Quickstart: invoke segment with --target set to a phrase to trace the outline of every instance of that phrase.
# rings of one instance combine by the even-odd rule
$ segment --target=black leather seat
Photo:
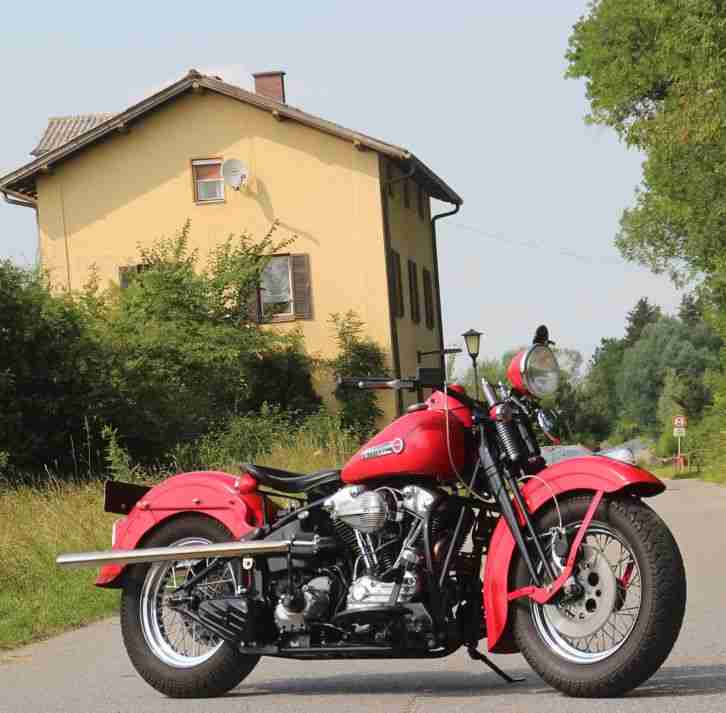
[[[253,464],[245,464],[246,471],[255,478],[260,485],[266,486],[281,492],[296,493],[305,492],[318,487],[333,484],[340,483],[340,470],[322,470],[306,475]]]

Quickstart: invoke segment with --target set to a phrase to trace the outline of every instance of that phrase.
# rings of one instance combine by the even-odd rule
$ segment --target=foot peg
[[[523,682],[525,678],[515,678],[510,676],[501,669],[483,654],[475,649],[473,646],[468,648],[468,652],[471,659],[482,662],[509,684]]]

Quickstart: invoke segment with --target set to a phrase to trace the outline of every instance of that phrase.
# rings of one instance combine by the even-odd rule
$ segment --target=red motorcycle
[[[618,696],[646,681],[667,658],[678,636],[685,610],[686,584],[681,553],[665,523],[641,500],[666,489],[656,477],[630,463],[603,454],[569,459],[546,467],[537,442],[535,424],[552,437],[554,418],[537,403],[558,387],[559,370],[544,327],[539,328],[532,347],[516,355],[508,371],[509,386],[482,383],[484,401],[473,399],[459,385],[447,386],[439,370],[419,368],[416,379],[346,378],[344,385],[364,389],[438,389],[366,443],[344,467],[302,475],[249,464],[241,476],[212,471],[180,474],[151,489],[112,481],[106,485],[106,510],[126,515],[114,524],[112,551],[59,556],[63,566],[102,566],[97,586],[123,588],[120,617],[124,642],[135,669],[151,686],[171,697],[218,696],[238,685],[264,656],[304,659],[440,658],[463,648],[509,682],[513,680],[476,648],[484,637],[491,653],[521,653],[544,680],[568,695],[586,697]],[[280,507],[280,492],[295,507]]]

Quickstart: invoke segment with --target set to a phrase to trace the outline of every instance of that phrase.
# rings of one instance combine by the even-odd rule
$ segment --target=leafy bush
[[[35,473],[47,467],[78,477],[105,469],[101,431],[106,426],[107,453],[121,454],[114,446],[122,443],[133,462],[149,465],[161,461],[178,444],[194,442],[236,417],[260,409],[265,402],[305,415],[319,409],[320,401],[311,384],[312,360],[306,355],[300,333],[285,335],[259,327],[249,309],[270,254],[285,248],[290,241],[275,239],[275,226],[259,241],[246,234],[230,238],[212,251],[205,266],[200,266],[197,253],[189,248],[189,223],[173,237],[160,239],[148,248],[140,248],[140,268],[129,277],[129,287],[101,290],[94,274],[80,295],[53,293],[43,276],[0,262],[0,450],[10,452],[9,468]]]
[[[10,470],[36,469],[45,464],[52,464],[77,475],[98,465],[96,438],[100,429],[99,418],[110,395],[110,386],[106,377],[104,352],[92,338],[84,315],[67,295],[52,295],[46,279],[40,272],[25,270],[5,261],[0,263],[0,433],[0,449],[10,454],[5,467]]]
[[[330,319],[338,347],[338,355],[329,363],[336,377],[357,376],[379,376],[385,373],[385,355],[381,347],[363,333],[364,324],[353,311],[351,310],[342,315],[338,313],[332,314]],[[344,427],[353,431],[363,438],[368,437],[375,428],[376,420],[383,415],[374,392],[337,387],[335,393],[336,399],[341,403],[341,422]]]

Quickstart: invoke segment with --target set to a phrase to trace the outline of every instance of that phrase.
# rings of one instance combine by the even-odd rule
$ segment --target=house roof
[[[272,113],[278,119],[290,120],[351,142],[359,148],[372,150],[391,159],[408,172],[413,171],[416,180],[426,187],[432,197],[457,205],[463,202],[460,196],[409,150],[346,128],[288,105],[224,82],[219,78],[201,74],[196,70],[191,70],[183,78],[118,114],[93,114],[98,122],[89,119],[87,127],[83,125],[82,116],[59,120],[50,137],[52,120],[34,153],[42,151],[36,159],[0,178],[0,192],[6,192],[15,198],[33,203],[37,200],[36,178],[38,174],[49,173],[54,165],[118,131],[125,131],[137,119],[158,107],[190,91],[209,90]],[[58,144],[50,140],[57,136]],[[79,128],[74,134],[71,127]]]
[[[51,150],[58,148],[77,136],[95,127],[114,116],[110,113],[96,113],[90,114],[61,117],[51,117],[43,135],[35,148],[30,152],[32,156],[38,157]]]

